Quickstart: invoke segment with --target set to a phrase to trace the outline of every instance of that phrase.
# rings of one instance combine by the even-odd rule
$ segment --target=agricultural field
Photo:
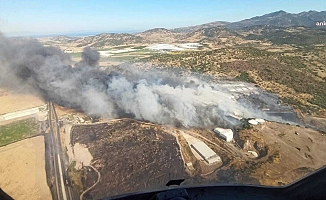
[[[5,89],[4,88],[0,88],[0,115],[3,114],[17,111],[26,109],[40,106],[44,105],[44,101],[38,97],[34,95],[30,94],[15,93]]]
[[[25,119],[18,121],[13,122],[5,125],[1,125],[0,128],[0,146],[3,146],[14,142],[19,141],[25,138],[31,137],[31,136],[39,134],[39,124],[36,120],[35,118],[27,118],[29,119]]]
[[[38,136],[32,138],[26,139],[6,146],[0,147],[0,188],[2,189],[9,195],[14,199],[20,200],[29,199],[39,199],[48,200],[52,199],[51,193],[46,181],[45,160],[45,152],[44,140],[43,136]]]
[[[116,65],[128,62],[132,62],[157,54],[157,52],[147,49],[145,49],[145,45],[123,45],[119,46],[114,46],[110,48],[98,48],[97,50],[101,52],[106,52],[110,54],[110,56],[101,56],[99,63],[102,66]],[[69,53],[73,61],[77,62],[81,60],[82,56],[81,52],[75,52],[73,53]]]

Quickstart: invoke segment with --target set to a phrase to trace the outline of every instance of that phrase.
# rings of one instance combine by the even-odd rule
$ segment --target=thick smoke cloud
[[[93,50],[89,47],[86,47],[82,53],[82,58],[83,62],[82,64],[84,63],[89,66],[97,66],[98,64],[99,58],[100,60],[100,56],[99,52]]]
[[[0,87],[8,88],[17,92],[29,92],[37,94],[46,100],[50,100],[60,105],[73,108],[80,109],[91,115],[113,118],[117,117],[128,116],[143,120],[147,120],[155,123],[176,125],[180,124],[186,127],[208,127],[217,126],[229,127],[237,123],[228,116],[232,114],[238,114],[244,117],[258,117],[273,120],[280,121],[280,118],[272,117],[263,112],[250,102],[238,101],[225,84],[209,83],[194,77],[178,77],[174,74],[161,72],[145,72],[128,69],[123,73],[101,71],[98,66],[99,53],[87,47],[82,54],[82,61],[73,66],[69,57],[56,48],[43,46],[35,40],[9,39],[0,34]],[[261,100],[265,104],[269,104],[268,98],[261,93]]]

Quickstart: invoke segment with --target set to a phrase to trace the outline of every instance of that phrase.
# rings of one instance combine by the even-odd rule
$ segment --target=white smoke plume
[[[261,107],[252,102],[246,100],[246,95],[255,97],[256,101],[268,107],[278,107],[275,98],[269,96],[254,88],[252,94],[235,95],[230,89],[237,83],[214,83],[206,82],[193,76],[181,77],[170,73],[154,71],[144,72],[129,69],[123,73],[102,71],[98,66],[99,53],[86,47],[82,55],[82,61],[73,66],[68,55],[53,47],[45,47],[35,40],[25,39],[8,39],[0,34],[0,87],[5,87],[18,92],[31,92],[39,95],[46,100],[50,100],[60,105],[72,108],[80,109],[91,115],[113,118],[125,116],[130,116],[137,119],[150,121],[155,123],[164,124],[181,125],[187,127],[210,127],[214,126],[231,127],[238,123],[228,116],[233,115],[240,115],[246,118],[256,117],[279,121],[283,120],[278,117],[273,117],[261,111]]]

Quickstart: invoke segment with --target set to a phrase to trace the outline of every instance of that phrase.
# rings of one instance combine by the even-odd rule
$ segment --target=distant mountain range
[[[161,32],[163,31],[173,33],[189,33],[197,31],[202,29],[206,29],[218,27],[225,27],[229,29],[233,29],[237,30],[238,29],[247,28],[253,26],[263,26],[286,27],[304,27],[317,28],[316,23],[318,22],[322,22],[326,21],[326,11],[319,12],[315,11],[302,12],[297,14],[292,14],[281,10],[279,11],[247,19],[232,23],[223,21],[217,21],[193,26],[183,27],[171,29],[167,29],[161,28],[151,29],[142,33],[150,33],[152,34],[156,32]]]
[[[201,29],[207,28],[211,28],[215,27],[224,26],[230,23],[231,22],[219,21],[214,21],[216,22],[212,22],[199,25],[184,27],[183,27],[172,29],[171,30],[175,32],[188,32],[188,33],[190,32],[197,31]]]
[[[295,42],[301,40],[305,43],[311,43],[308,35],[312,33],[318,35],[325,33],[326,26],[317,26],[316,22],[324,22],[326,19],[326,11],[317,12],[317,11],[302,12],[297,14],[292,14],[282,10],[271,13],[236,22],[231,23],[223,21],[217,21],[199,25],[171,29],[159,28],[152,29],[136,34],[146,41],[168,42],[183,41],[198,41],[215,40],[218,38],[233,36],[239,36],[238,31],[253,31],[255,32],[267,29],[267,31],[263,32],[264,37],[269,40],[277,40],[272,36],[279,37],[284,37],[285,39],[288,34],[286,28],[293,27],[297,28],[302,27],[307,28],[306,33],[302,34]],[[311,32],[315,28],[323,28],[318,32]],[[252,39],[259,39],[255,34],[251,35]],[[325,39],[322,36],[318,41]],[[287,42],[282,40],[276,42]]]
[[[161,43],[199,42],[204,43],[213,43],[217,44],[224,41],[228,38],[240,42],[244,40],[265,40],[279,44],[297,44],[308,45],[317,43],[322,44],[326,43],[326,21],[324,26],[317,26],[316,22],[324,22],[326,19],[326,11],[317,12],[317,11],[302,12],[297,14],[292,14],[281,10],[279,11],[231,23],[223,21],[218,21],[192,26],[171,29],[161,28],[155,28],[134,34],[126,33],[103,33],[98,35],[85,37],[73,38],[63,36],[53,37],[54,41],[69,43],[73,47],[81,48],[86,46],[97,47],[106,47],[120,45],[136,44]]]
[[[268,25],[280,27],[291,27],[295,26],[312,27],[319,27],[315,25],[317,22],[321,22],[326,20],[326,11],[317,12],[317,11],[302,12],[297,14],[294,14],[288,13],[282,10],[279,11],[267,14],[261,16],[257,16],[249,19],[247,19],[237,22],[226,24],[226,27],[232,29],[241,29],[241,28],[253,26],[258,25]]]

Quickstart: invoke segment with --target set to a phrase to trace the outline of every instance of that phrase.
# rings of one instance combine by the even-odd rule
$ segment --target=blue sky
[[[209,0],[164,0],[160,1],[156,0],[62,0],[33,0],[29,1],[17,0],[0,0],[0,31],[6,34],[26,35],[31,34],[52,34],[82,32],[100,32],[139,31],[158,27],[171,28],[200,24],[215,21],[227,21],[232,22],[280,10],[284,10],[291,13],[296,13],[304,11],[315,10],[319,11],[326,10],[326,1],[299,0],[295,1],[291,0],[273,0],[269,1],[255,0],[231,0],[227,1]]]

